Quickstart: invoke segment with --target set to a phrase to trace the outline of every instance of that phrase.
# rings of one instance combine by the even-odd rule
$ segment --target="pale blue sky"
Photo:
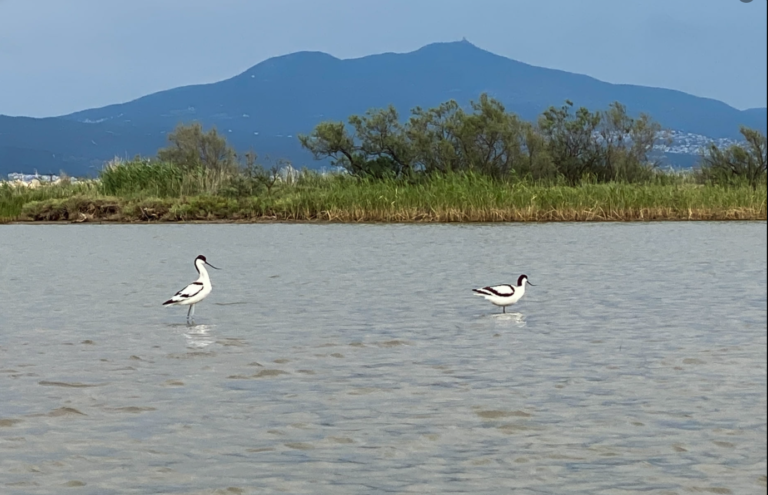
[[[226,79],[269,57],[304,50],[323,51],[344,59],[384,52],[408,52],[435,41],[455,41],[464,37],[481,48],[531,64],[585,74],[607,81],[670,88],[717,99],[739,108],[766,106],[766,0],[605,0],[0,0],[0,115],[52,116],[129,100],[164,89]]]

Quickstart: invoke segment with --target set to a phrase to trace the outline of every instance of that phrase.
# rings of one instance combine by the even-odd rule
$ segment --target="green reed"
[[[403,222],[435,221],[441,222],[546,221],[712,220],[742,219],[761,220],[766,219],[766,190],[742,186],[728,187],[697,184],[691,174],[660,173],[645,184],[608,183],[600,184],[585,183],[574,187],[555,182],[503,181],[476,174],[452,174],[410,179],[362,179],[343,174],[321,174],[309,171],[300,172],[290,180],[277,180],[269,188],[241,187],[244,177],[207,174],[200,171],[183,171],[171,163],[134,161],[129,163],[113,163],[103,169],[98,181],[75,184],[43,185],[36,189],[0,185],[0,217],[6,220],[125,221],[252,221],[271,220],[356,222],[360,221]]]

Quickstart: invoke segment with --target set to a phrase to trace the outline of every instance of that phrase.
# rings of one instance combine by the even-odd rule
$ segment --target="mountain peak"
[[[477,52],[492,53],[483,49],[472,43],[464,37],[459,41],[454,41],[436,42],[425,45],[415,51],[417,52],[425,50],[464,50],[468,52]]]
[[[278,71],[285,70],[286,66],[301,67],[310,70],[313,68],[325,66],[341,60],[327,53],[319,51],[300,51],[270,58],[263,61],[247,69],[242,75],[249,75],[258,70],[273,70]]]
[[[625,105],[631,116],[644,111],[668,129],[715,138],[738,138],[740,124],[766,131],[766,108],[740,111],[717,101],[665,89],[612,84],[583,75],[530,65],[483,49],[463,39],[433,43],[406,53],[380,53],[358,58],[341,59],[320,51],[302,51],[268,59],[229,79],[215,83],[187,86],[155,93],[130,102],[86,110],[58,118],[39,120],[0,117],[0,173],[6,163],[56,172],[61,168],[77,175],[114,156],[153,155],[168,142],[166,136],[178,123],[197,121],[207,127],[216,126],[236,149],[255,149],[261,155],[288,158],[298,164],[314,164],[295,138],[296,134],[309,132],[321,121],[347,121],[350,115],[393,105],[404,119],[413,107],[430,108],[452,99],[463,106],[486,92],[523,119],[533,121],[551,105],[558,107],[567,99],[593,110],[603,110],[616,100]]]

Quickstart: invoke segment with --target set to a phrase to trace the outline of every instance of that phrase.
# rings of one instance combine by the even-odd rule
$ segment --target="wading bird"
[[[189,323],[194,314],[194,306],[208,296],[212,290],[212,285],[207,271],[205,267],[206,264],[215,269],[220,269],[209,264],[204,255],[198,255],[194,262],[194,265],[199,274],[198,279],[177,292],[173,297],[163,303],[163,305],[190,305],[187,315],[187,321]]]
[[[472,289],[477,295],[482,296],[493,304],[503,308],[503,313],[506,313],[505,308],[509,305],[514,304],[524,295],[526,283],[533,286],[528,280],[527,275],[521,275],[518,279],[516,287],[510,284],[504,284],[474,289]]]

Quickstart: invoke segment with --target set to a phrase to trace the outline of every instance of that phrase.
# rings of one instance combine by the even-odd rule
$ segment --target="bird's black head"
[[[216,267],[207,262],[206,257],[202,255],[198,255],[200,256],[197,256],[194,263],[197,270],[197,263],[198,261],[202,261],[205,264],[213,268],[218,270],[219,268]]]
[[[530,285],[535,285],[533,284],[529,283],[527,275],[523,274],[518,278],[518,281],[517,285],[522,288],[523,284],[527,283]]]

